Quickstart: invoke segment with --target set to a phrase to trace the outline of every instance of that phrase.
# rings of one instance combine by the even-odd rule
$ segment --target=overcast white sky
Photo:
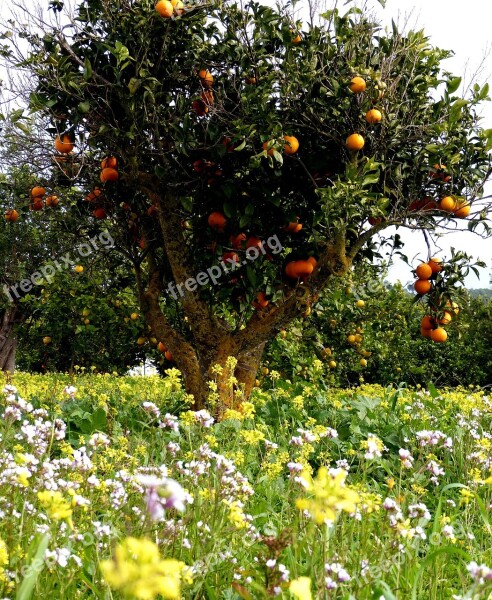
[[[423,28],[430,37],[431,44],[446,49],[454,50],[455,56],[445,63],[446,68],[466,81],[480,68],[478,82],[482,85],[488,81],[492,84],[492,54],[486,56],[492,47],[492,36],[490,22],[492,15],[492,7],[487,0],[410,0],[388,0],[384,10],[376,0],[367,0],[367,5],[375,11],[383,24],[390,24],[392,19],[401,23],[405,22],[408,16],[410,28]],[[450,247],[465,251],[486,262],[487,268],[483,270],[479,281],[473,274],[469,276],[466,284],[470,287],[490,287],[489,279],[492,272],[492,240],[482,240],[474,234],[463,232],[450,235],[441,238],[435,252],[445,259],[449,254]],[[402,231],[402,237],[406,243],[405,252],[410,258],[427,259],[427,249],[422,235],[415,233],[409,234]],[[393,281],[400,279],[404,284],[412,280],[411,270],[399,261],[391,270],[389,278]],[[492,102],[487,102],[484,107],[483,114],[483,128],[492,128]],[[4,17],[8,15],[12,0],[0,0],[0,15]],[[47,0],[31,0],[30,5],[48,6]],[[488,193],[492,194],[492,184],[489,184]],[[339,0],[338,4],[343,7],[343,0]],[[269,3],[274,0],[263,0]]]

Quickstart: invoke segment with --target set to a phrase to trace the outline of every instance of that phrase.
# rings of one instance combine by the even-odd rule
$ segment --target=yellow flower
[[[112,588],[122,592],[125,597],[135,598],[139,600],[153,600],[159,595],[166,599],[180,599],[181,580],[191,582],[191,573],[189,568],[181,561],[173,559],[162,559],[156,544],[150,540],[128,537],[117,546],[114,552],[114,559],[102,561],[100,567],[106,583]]]
[[[9,555],[7,546],[5,542],[0,538],[0,568],[3,568],[3,566],[7,565],[9,561]]]
[[[306,489],[312,493],[314,497],[299,499],[296,502],[296,506],[301,510],[307,510],[313,519],[317,524],[321,524],[327,521],[335,522],[338,510],[352,513],[356,510],[356,506],[360,501],[359,493],[345,486],[346,473],[342,471],[333,477],[330,476],[326,467],[320,467],[314,481],[307,472],[303,472],[302,477],[306,483]]]
[[[292,594],[299,600],[312,600],[311,587],[311,579],[308,577],[300,577],[291,581],[289,585],[289,588]]]
[[[260,441],[264,440],[265,438],[264,434],[260,431],[254,430],[242,430],[240,433],[246,443],[251,445],[256,444]]]
[[[223,415],[222,420],[223,421],[231,419],[242,421],[244,418],[243,413],[242,415],[239,411],[232,409],[226,409],[226,410]]]
[[[52,491],[46,490],[44,491],[38,492],[37,496],[41,504],[46,511],[48,517],[54,520],[66,520],[71,526],[71,518],[72,514],[71,503],[64,498],[60,491]]]
[[[254,405],[250,402],[245,401],[241,403],[240,407],[240,412],[243,414],[244,418],[249,418],[253,417],[255,413],[255,409]]]
[[[390,478],[386,480],[386,484],[389,490],[392,490],[396,484],[396,482],[394,478]]]
[[[247,527],[248,523],[246,519],[246,516],[243,511],[241,505],[238,501],[234,501],[229,504],[225,499],[223,502],[228,505],[230,511],[228,516],[229,520],[234,526],[237,529],[242,529]]]

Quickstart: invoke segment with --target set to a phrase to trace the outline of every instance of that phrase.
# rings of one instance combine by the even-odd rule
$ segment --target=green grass
[[[352,390],[323,391],[314,385],[288,384],[272,374],[264,390],[256,389],[250,402],[217,412],[214,424],[190,411],[175,370],[166,378],[121,378],[81,374],[72,380],[64,375],[34,376],[18,373],[11,382],[19,390],[2,403],[9,407],[1,426],[0,459],[0,537],[6,547],[0,550],[2,598],[70,598],[177,597],[174,585],[182,572],[181,595],[185,598],[309,598],[289,591],[290,581],[307,575],[314,598],[401,599],[487,598],[492,589],[488,580],[469,574],[467,564],[491,564],[489,508],[491,501],[491,428],[492,402],[479,391],[461,390],[441,392],[367,386]],[[116,547],[127,538],[147,539],[157,544],[162,562],[173,558],[192,568],[192,581],[177,563],[152,562],[149,554],[139,554],[135,564]],[[158,507],[173,501],[167,477],[183,487],[184,510]],[[115,577],[102,577],[101,562],[109,559],[120,551]],[[150,475],[159,480],[155,497],[148,501],[156,511],[153,520],[145,501]],[[320,509],[333,516],[331,525],[313,520]],[[334,469],[324,483],[315,477],[320,467]],[[174,574],[162,575],[156,588],[149,573],[163,572],[172,568]],[[138,585],[125,596],[134,567]],[[72,399],[63,390],[68,384],[78,388]],[[310,513],[300,510],[298,499],[304,499]],[[315,488],[305,489],[312,475]],[[350,505],[349,497],[357,499],[356,509]]]

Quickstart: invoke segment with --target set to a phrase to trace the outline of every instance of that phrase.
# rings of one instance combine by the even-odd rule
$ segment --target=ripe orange
[[[364,147],[365,141],[362,135],[356,133],[352,133],[346,140],[346,145],[349,150],[355,151],[359,151]]]
[[[156,4],[155,6],[155,10],[159,13],[161,17],[165,18],[169,18],[172,16],[174,8],[171,2],[167,0],[159,0]]]
[[[433,273],[437,273],[441,272],[443,268],[441,263],[443,263],[441,259],[437,257],[434,257],[429,260],[427,264],[431,267]]]
[[[103,192],[100,188],[96,187],[85,197],[85,201],[91,202],[91,203],[95,201],[97,197],[101,196]]]
[[[372,109],[367,112],[365,116],[366,120],[369,124],[376,124],[381,122],[382,118],[382,113],[377,109]]]
[[[77,273],[82,273],[84,271],[84,267],[81,265],[77,265],[74,267],[74,271]]]
[[[260,291],[257,295],[256,300],[252,302],[253,306],[258,310],[266,307],[269,303],[269,301],[267,300],[264,292]]]
[[[454,211],[453,211],[455,216],[459,218],[465,218],[469,216],[471,210],[471,206],[469,203],[463,202],[459,202],[456,207]]]
[[[57,196],[55,195],[51,195],[46,198],[46,206],[48,206],[53,207],[58,205],[59,204],[59,200]]]
[[[347,342],[351,344],[355,344],[356,340],[355,335],[351,334],[347,336]]]
[[[436,323],[435,324],[435,320],[432,316],[428,315],[426,315],[422,318],[421,323],[421,328],[429,330],[435,327]]]
[[[416,269],[416,274],[418,279],[421,280],[426,280],[430,279],[433,273],[431,266],[426,263],[421,263]]]
[[[113,168],[105,168],[101,171],[100,178],[101,182],[105,183],[105,182],[118,180],[119,176],[119,174],[117,170]]]
[[[298,34],[292,39],[292,43],[296,45],[300,43],[302,40],[302,38],[300,34]]]
[[[55,140],[54,145],[55,149],[59,152],[65,154],[71,153],[74,147],[74,144],[70,135],[69,134],[65,134],[61,137],[58,135]]]
[[[30,209],[34,211],[39,211],[43,209],[44,205],[43,200],[40,198],[34,198],[34,200],[32,204],[30,205]]]
[[[218,231],[223,231],[227,222],[227,220],[222,213],[218,211],[214,211],[209,215],[208,220],[208,224],[212,229],[216,229]]]
[[[361,367],[366,367],[367,365],[367,360],[363,358],[359,360]]]
[[[180,0],[170,0],[173,7],[174,11],[177,15],[181,15],[184,11],[184,5],[182,1]]]
[[[5,219],[9,222],[13,222],[17,221],[19,217],[19,213],[14,209],[9,209],[11,210],[6,211],[5,215]]]
[[[309,256],[311,257],[308,257],[307,261],[313,265],[313,271],[315,267],[316,269],[317,263],[317,259],[313,256]]]
[[[302,277],[306,277],[310,275],[313,271],[314,267],[311,261],[307,260],[299,260],[290,262],[286,265],[285,272],[288,277],[295,279]]]
[[[208,70],[204,69],[203,69],[199,71],[198,75],[200,79],[202,84],[204,87],[208,88],[212,87],[214,79],[212,75]]]
[[[432,286],[431,282],[427,280],[423,280],[419,279],[414,283],[414,288],[417,293],[417,294],[422,295],[426,294],[431,290]]]
[[[46,193],[46,189],[43,187],[37,186],[31,189],[31,196],[34,198],[36,198],[44,196]]]
[[[234,236],[230,236],[230,238],[231,246],[235,249],[240,249],[242,246],[243,242],[245,242],[247,238],[246,234],[244,233],[239,233],[238,235]]]
[[[425,328],[421,327],[420,331],[422,336],[426,338],[431,338],[432,329]]]
[[[289,222],[289,223],[286,228],[286,231],[292,233],[298,233],[303,228],[303,224],[296,222]]]
[[[364,92],[366,88],[366,83],[364,79],[358,76],[354,77],[353,77],[350,83],[349,87],[352,92],[356,94],[358,94]]]
[[[273,155],[275,149],[273,140],[271,140],[264,142],[262,145],[263,150],[266,150],[268,155],[271,156]]]
[[[96,208],[92,213],[94,217],[98,219],[102,219],[106,218],[107,214],[104,208],[100,207],[101,208]]]
[[[157,346],[158,350],[163,353],[165,353],[167,349],[167,347],[161,342],[159,342]]]
[[[448,336],[446,330],[441,327],[439,327],[431,331],[431,339],[435,342],[441,343],[445,342]]]
[[[201,117],[208,113],[209,109],[208,107],[203,100],[199,99],[198,100],[194,100],[192,103],[192,109],[197,115]]]
[[[292,136],[284,136],[284,141],[286,142],[284,146],[284,153],[288,155],[292,155],[296,153],[298,150],[299,146],[299,142],[296,137]]]
[[[171,361],[173,361],[173,357],[170,351],[168,350],[166,350],[164,354],[165,354],[165,356],[166,360]]]
[[[448,325],[452,320],[452,316],[450,312],[446,311],[445,310],[442,317],[439,321],[439,324],[444,325]]]
[[[332,360],[330,362],[329,360],[329,364],[328,362],[330,368],[332,369],[336,368],[337,364],[336,361]]]
[[[101,169],[110,168],[116,169],[117,168],[117,164],[118,162],[116,157],[112,156],[103,159],[101,163]]]
[[[439,204],[439,208],[444,211],[447,212],[453,212],[456,208],[456,202],[454,198],[450,196],[445,196],[447,197],[442,198]]]

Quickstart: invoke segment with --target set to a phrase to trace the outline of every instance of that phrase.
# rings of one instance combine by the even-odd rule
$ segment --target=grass
[[[0,440],[0,569],[3,598],[208,598],[212,599],[255,598],[403,599],[486,598],[492,591],[487,564],[492,564],[490,537],[492,446],[491,426],[492,401],[480,391],[361,387],[356,389],[326,391],[313,384],[289,384],[272,372],[249,401],[199,414],[191,411],[176,370],[170,370],[167,378],[124,378],[86,374],[37,376],[18,373],[0,385],[6,387]]]

